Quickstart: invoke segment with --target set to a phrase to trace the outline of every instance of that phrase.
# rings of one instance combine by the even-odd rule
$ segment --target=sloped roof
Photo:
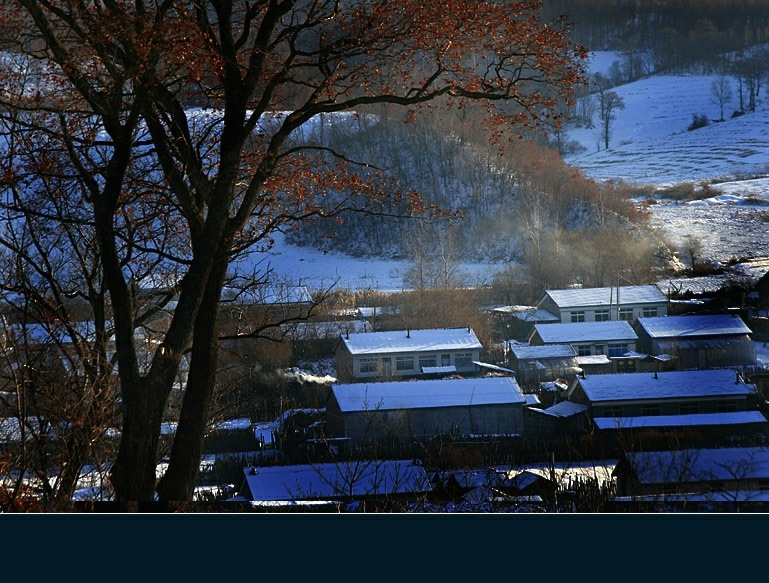
[[[698,370],[671,371],[652,373],[624,373],[589,375],[585,378],[576,378],[577,382],[589,400],[594,403],[620,401],[731,396],[745,396],[755,393],[756,385],[744,383],[734,370],[726,369]]]
[[[451,329],[436,329],[389,331],[344,334],[340,338],[352,355],[375,354],[386,354],[424,352],[435,352],[453,350],[479,350],[484,348],[471,328],[455,328]]]
[[[589,406],[569,401],[562,401],[544,409],[529,409],[533,411],[551,416],[562,418],[570,417],[588,411]]]
[[[570,344],[549,344],[551,345],[527,346],[512,346],[511,351],[518,360],[533,359],[564,358],[573,358],[577,356],[575,349]]]
[[[360,412],[365,411],[484,405],[500,405],[523,404],[525,400],[517,383],[513,377],[484,377],[463,379],[445,379],[344,384],[332,386],[331,390],[342,412]]]
[[[595,425],[601,430],[651,428],[680,427],[709,426],[752,424],[765,424],[769,422],[765,416],[759,411],[741,411],[735,412],[671,415],[643,416],[611,418],[607,417],[593,418]]]
[[[689,338],[703,336],[718,336],[751,334],[751,330],[737,314],[712,314],[710,315],[690,315],[637,318],[638,325],[652,338]]]
[[[604,341],[635,341],[639,338],[628,321],[616,321],[538,324],[533,327],[545,344],[565,344]]]
[[[651,304],[666,303],[667,299],[664,293],[655,285],[641,285],[639,286],[620,286],[618,291],[618,287],[579,288],[552,290],[547,290],[544,295],[551,298],[559,308],[570,307],[584,307],[617,305],[619,300],[620,305],[637,304]]]
[[[647,484],[683,483],[691,482],[757,479],[769,479],[769,447],[745,447],[743,448],[693,449],[670,451],[658,451],[627,453],[626,459],[640,483]]]
[[[427,492],[433,489],[422,465],[411,460],[373,460],[332,463],[244,468],[244,475],[252,500],[257,501],[321,500],[341,498],[420,492]]]
[[[515,312],[510,315],[515,318],[523,322],[531,322],[536,323],[540,322],[544,323],[551,322],[559,322],[561,318],[544,309],[534,309],[532,310]]]

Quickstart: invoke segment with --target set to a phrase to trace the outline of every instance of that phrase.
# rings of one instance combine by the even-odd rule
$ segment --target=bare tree
[[[395,1],[345,4],[334,0],[305,3],[283,0],[238,5],[214,0],[84,4],[76,1],[14,0],[2,14],[6,30],[17,31],[14,49],[37,63],[51,62],[38,92],[3,93],[3,112],[25,112],[28,116],[13,128],[31,139],[47,138],[63,156],[52,165],[43,148],[31,153],[40,164],[34,175],[56,176],[62,195],[74,197],[88,213],[100,258],[100,272],[109,297],[122,408],[121,442],[111,475],[118,501],[179,500],[191,499],[216,378],[218,306],[232,258],[257,244],[266,249],[275,230],[317,217],[378,210],[378,201],[399,197],[416,209],[419,197],[400,190],[373,165],[357,164],[315,144],[297,141],[295,132],[319,115],[360,111],[379,103],[415,109],[428,102],[447,107],[477,105],[495,138],[519,135],[522,128],[546,124],[551,107],[579,81],[585,50],[570,43],[566,18],[543,23],[538,2],[430,3]],[[144,370],[134,340],[138,311],[136,270],[153,264],[174,274],[175,307]],[[184,355],[190,355],[190,370],[167,472],[156,485],[157,451],[163,414]],[[18,163],[3,178],[3,184],[23,188],[30,167]]]
[[[611,135],[611,127],[612,123],[616,118],[616,111],[625,108],[624,100],[614,91],[599,91],[599,107],[601,123],[601,136],[603,140],[604,148],[608,148]]]
[[[730,84],[727,77],[721,75],[711,83],[711,102],[719,107],[720,115],[719,120],[724,122],[724,108],[732,99],[732,92]]]
[[[704,247],[702,241],[698,238],[692,235],[685,235],[682,242],[681,249],[684,254],[688,259],[691,268],[695,268],[698,259],[700,259]]]

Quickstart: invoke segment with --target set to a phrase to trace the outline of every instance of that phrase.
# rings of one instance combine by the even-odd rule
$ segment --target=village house
[[[702,444],[726,443],[735,439],[765,440],[769,432],[769,422],[758,409],[759,399],[756,386],[746,382],[734,371],[726,369],[597,375],[578,377],[565,395],[568,400],[588,407],[594,435],[607,447],[616,447],[632,438],[637,445],[653,439],[680,443],[684,438]]]
[[[355,333],[351,332],[340,335],[335,351],[337,376],[340,381],[370,380],[414,377],[458,373],[475,373],[483,346],[471,328],[386,331]]]
[[[608,374],[577,377],[565,395],[567,400],[588,405],[591,409],[591,418],[617,418],[641,416],[747,411],[756,407],[758,395],[755,385],[745,382],[735,371],[727,369]]]
[[[245,467],[243,481],[237,495],[230,501],[245,501],[257,504],[315,504],[383,499],[390,500],[424,498],[432,489],[431,483],[421,463],[417,460],[360,460],[329,463],[257,467]]]
[[[537,303],[537,309],[549,312],[561,323],[598,322],[617,320],[632,321],[640,316],[647,317],[666,316],[668,312],[668,300],[664,293],[655,285],[638,285],[634,286],[618,286],[594,288],[576,288],[552,290],[546,290]]]
[[[640,497],[663,496],[672,500],[685,500],[680,496],[703,494],[719,494],[712,500],[733,501],[769,500],[769,448],[761,446],[752,447],[700,448],[639,452],[626,452],[619,460],[613,472],[616,483],[616,495],[622,497]]]
[[[404,443],[426,441],[440,435],[463,436],[520,436],[523,432],[523,407],[525,399],[514,377],[479,377],[475,378],[418,380],[343,384],[333,385],[326,405],[326,427],[331,438],[346,438],[352,446],[383,442]]]
[[[638,350],[657,357],[664,355],[671,357],[679,369],[728,367],[735,366],[754,365],[756,361],[755,348],[751,339],[751,330],[737,314],[699,314],[649,318],[641,317],[633,324],[638,337]]]
[[[528,341],[531,346],[549,346],[566,344],[572,346],[576,352],[578,365],[582,366],[580,358],[601,356],[601,363],[611,365],[613,371],[618,366],[610,361],[622,359],[622,362],[631,362],[627,366],[634,371],[635,363],[627,360],[627,355],[635,354],[638,336],[628,321],[603,321],[598,322],[564,323],[535,325]],[[596,359],[590,359],[587,363],[595,365]],[[609,371],[608,366],[605,370]]]

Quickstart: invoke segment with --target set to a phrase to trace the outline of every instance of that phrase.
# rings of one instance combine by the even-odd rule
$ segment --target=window
[[[583,311],[574,311],[576,312],[571,312],[570,317],[570,321],[573,322],[585,322],[585,312]]]
[[[377,360],[373,358],[360,358],[360,373],[372,373],[377,372],[378,368],[377,364]]]
[[[595,321],[609,321],[611,318],[609,309],[601,309],[595,311]]]
[[[643,307],[642,312],[642,316],[645,317],[656,317],[658,316],[658,312],[657,307]]]
[[[698,404],[694,403],[681,403],[679,406],[679,414],[695,414],[700,412],[700,408]]]
[[[607,417],[614,417],[614,418],[622,416],[622,408],[618,406],[611,407],[603,407],[603,412],[602,416]]]
[[[769,490],[769,480],[763,479],[759,479],[758,482],[758,489],[764,491],[765,491]]]
[[[579,356],[589,356],[592,354],[592,350],[590,345],[579,345],[575,347],[577,352],[578,357]]]
[[[613,344],[608,344],[607,355],[610,357],[619,357],[629,351],[627,343],[615,343]]]
[[[472,353],[457,353],[455,356],[455,367],[458,369],[465,368],[469,368],[472,363]]]
[[[661,409],[659,405],[645,405],[641,407],[641,416],[656,416],[661,415]]]
[[[399,371],[414,371],[414,356],[400,356],[396,358],[396,369]]]
[[[420,369],[427,367],[437,367],[437,359],[436,355],[426,355],[419,357],[419,365]]]
[[[620,320],[632,321],[634,317],[634,313],[632,308],[620,308],[618,316]]]
[[[451,362],[451,355],[449,354],[442,354],[441,357],[441,366],[445,367],[450,366]]]
[[[717,409],[718,412],[737,412],[738,408],[736,403],[732,401],[729,401],[718,404]]]

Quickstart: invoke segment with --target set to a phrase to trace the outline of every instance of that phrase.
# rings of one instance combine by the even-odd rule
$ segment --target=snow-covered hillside
[[[706,183],[716,181],[717,198],[685,204],[664,203],[652,206],[655,223],[667,232],[673,242],[679,242],[684,233],[695,235],[703,241],[704,255],[722,262],[734,257],[769,256],[769,234],[764,217],[769,215],[762,202],[769,205],[769,179],[740,180],[749,174],[769,172],[769,105],[760,99],[756,112],[731,119],[731,113],[736,106],[737,87],[735,79],[731,80],[735,102],[725,109],[725,120],[693,131],[686,131],[696,113],[714,121],[720,117],[719,107],[712,102],[711,91],[712,75],[659,75],[613,88],[623,98],[625,105],[613,122],[609,149],[597,149],[597,129],[573,128],[566,138],[580,142],[586,151],[566,160],[587,175],[599,181],[620,180],[629,183],[663,186],[681,182]],[[269,259],[276,275],[314,287],[336,282],[339,287],[353,289],[369,288],[394,290],[403,289],[402,274],[407,267],[406,262],[375,259],[356,259],[343,255],[290,246],[280,236]],[[492,264],[465,264],[469,284],[489,282],[502,265]],[[593,54],[590,71],[607,71],[619,55],[607,52]]]
[[[582,170],[584,174],[600,181],[621,180],[630,183],[661,185],[691,181],[696,183],[769,172],[769,105],[761,99],[755,111],[732,119],[732,112],[738,108],[738,81],[728,76],[733,99],[724,107],[724,121],[719,123],[720,108],[713,98],[711,86],[717,75],[656,75],[612,88],[623,100],[625,108],[616,110],[616,118],[611,124],[609,148],[604,150],[599,128],[576,128],[568,131],[568,138],[580,143],[585,149],[582,153],[567,157],[566,161]],[[606,72],[619,57],[616,53],[594,53],[590,66],[590,72]],[[687,131],[695,115],[708,117],[712,124],[696,130]]]

